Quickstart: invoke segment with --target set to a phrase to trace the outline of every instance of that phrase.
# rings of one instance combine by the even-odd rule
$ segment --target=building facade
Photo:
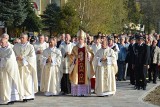
[[[36,13],[39,15],[43,14],[43,10],[44,12],[48,4],[54,3],[58,4],[56,5],[61,7],[65,5],[63,4],[66,4],[68,0],[32,0],[33,4],[35,8]]]

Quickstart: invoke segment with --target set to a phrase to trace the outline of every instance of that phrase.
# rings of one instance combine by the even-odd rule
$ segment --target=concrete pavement
[[[90,97],[73,97],[69,95],[67,96],[55,96],[49,97],[43,96],[43,93],[40,93],[36,94],[36,96],[35,100],[27,102],[28,103],[18,102],[17,102],[13,105],[0,105],[0,107],[21,107],[158,107],[156,106],[145,102],[144,103],[142,99],[152,90],[157,86],[160,85],[160,81],[158,81],[158,84],[149,83],[147,87],[147,90],[143,91],[144,90],[135,90],[134,87],[135,86],[129,85],[129,81],[120,81],[122,82],[117,82],[117,90],[116,95],[108,97],[98,97],[94,94]]]

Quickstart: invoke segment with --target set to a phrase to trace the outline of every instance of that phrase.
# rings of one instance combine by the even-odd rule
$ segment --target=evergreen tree
[[[0,16],[0,20],[5,22],[5,26],[7,27],[12,26],[16,27],[21,25],[23,23],[27,16],[27,12],[25,8],[26,4],[26,2],[25,2],[26,0],[11,0],[13,1],[9,0],[1,0],[0,3],[0,8],[1,6],[0,10],[1,12]]]
[[[59,7],[55,4],[49,4],[43,14],[42,17],[43,20],[41,21],[44,23],[45,27],[49,28],[50,33],[50,37],[53,33],[54,32],[59,32],[60,29],[58,28],[59,24],[60,17],[59,19],[60,15],[60,7]]]
[[[26,5],[27,13],[28,13],[26,18],[23,24],[21,25],[26,28],[24,29],[27,30],[30,32],[34,32],[35,31],[39,32],[40,31],[42,27],[42,23],[40,17],[37,16],[34,10],[34,8],[31,3],[30,0],[27,0],[26,4],[28,5]]]
[[[60,14],[60,18],[59,27],[62,33],[63,32],[68,33],[72,35],[75,35],[77,32],[79,28],[80,24],[80,20],[77,13],[73,7],[73,6],[66,4],[61,10]]]

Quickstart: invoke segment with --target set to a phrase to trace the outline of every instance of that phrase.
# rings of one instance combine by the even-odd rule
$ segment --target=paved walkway
[[[62,96],[46,97],[41,93],[36,94],[36,97],[34,101],[30,101],[26,103],[21,102],[17,102],[13,105],[8,106],[11,107],[157,107],[157,106],[143,102],[142,98],[149,92],[154,89],[154,87],[160,85],[160,81],[158,81],[158,84],[154,85],[156,84],[149,83],[146,91],[140,90],[134,90],[133,86],[129,85],[129,81],[124,81],[126,82],[117,82],[117,91],[116,95],[108,97],[96,97],[93,93],[92,97],[74,97],[67,95],[69,96]],[[0,105],[0,107],[8,107],[5,105]]]

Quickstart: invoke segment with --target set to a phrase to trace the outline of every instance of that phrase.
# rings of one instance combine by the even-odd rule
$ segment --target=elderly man
[[[16,63],[16,58],[14,53],[12,49],[12,48],[9,47],[8,42],[5,38],[2,38],[1,40],[0,57],[0,104],[12,104],[15,102],[13,101],[18,101],[23,100],[23,90],[22,85],[20,79],[19,71],[17,61]]]
[[[71,94],[74,96],[86,96],[90,95],[90,80],[93,76],[94,74],[92,62],[94,57],[94,55],[90,47],[85,44],[86,33],[82,30],[80,30],[77,34],[78,38],[78,42],[79,41],[77,45],[73,47],[70,57],[71,59],[70,73],[71,87]]]
[[[117,63],[116,56],[114,50],[108,47],[107,42],[105,39],[102,43],[102,48],[98,50],[96,54],[94,59],[96,63],[95,65],[96,79],[96,84],[95,91],[98,97],[99,96],[114,95],[116,91],[116,83],[115,76],[117,72]]]
[[[57,49],[56,44],[56,38],[51,38],[49,41],[49,48],[45,49],[43,52],[43,66],[44,66],[43,68],[41,80],[41,90],[46,96],[59,95],[60,91],[61,91],[60,86],[61,77],[60,70],[61,61],[62,57],[61,53],[59,49]]]
[[[75,44],[70,42],[71,39],[70,34],[66,34],[65,37],[65,41],[64,43],[60,45],[59,49],[61,50],[62,56],[62,65],[61,69],[63,73],[63,76],[61,82],[61,91],[65,93],[63,94],[67,94],[71,93],[71,84],[69,78],[69,72],[70,60],[69,55],[70,55],[72,50],[75,45]]]
[[[48,43],[45,42],[45,38],[44,35],[39,35],[39,41],[34,44],[34,46],[37,58],[37,68],[38,82],[40,87],[41,76],[42,68],[42,54],[45,49],[48,48],[49,44],[48,46]]]
[[[35,51],[33,45],[31,45],[28,41],[28,35],[24,33],[22,33],[20,39],[21,39],[21,43],[19,44],[15,44],[15,45],[13,49],[15,53],[19,68],[21,80],[24,92],[24,102],[28,101],[26,100],[34,99],[34,92],[35,94],[38,90],[37,72],[36,61]]]
[[[9,47],[13,48],[13,46],[9,41],[9,35],[7,33],[3,33],[5,34],[2,34],[1,38],[3,38],[7,40]]]
[[[157,44],[157,40],[153,40],[150,51],[151,52],[150,57],[150,67],[148,71],[149,77],[149,81],[152,81],[153,79],[153,83],[155,84],[158,82],[156,82],[158,74],[158,65],[160,65],[160,50],[158,46],[156,46]],[[151,75],[153,72],[153,78],[152,80],[152,75]]]

